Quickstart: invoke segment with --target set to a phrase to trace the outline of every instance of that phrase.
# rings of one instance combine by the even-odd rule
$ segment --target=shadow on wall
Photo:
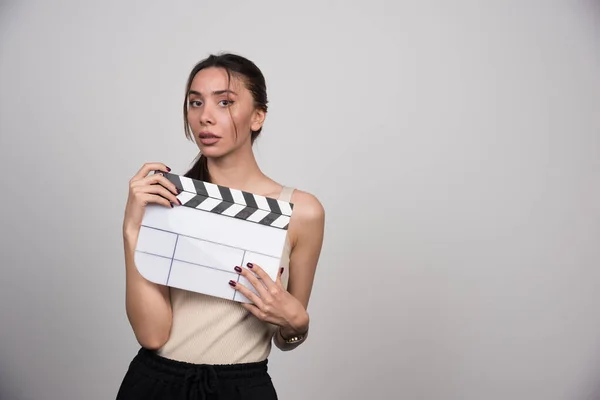
[[[585,396],[581,398],[583,399],[596,400],[600,400],[600,371],[598,371],[599,375],[598,374],[599,377],[598,382],[592,390],[589,397]]]
[[[3,359],[0,363],[0,399],[4,399],[27,400],[17,395],[15,385],[13,380],[8,377],[10,363]],[[11,381],[13,383],[11,386]]]
[[[27,397],[24,393],[25,382],[23,380],[23,376],[20,376],[11,366],[15,363],[11,363],[10,358],[4,355],[0,357],[0,400],[35,400],[31,397]]]
[[[581,393],[577,393],[577,399],[586,400],[600,400],[600,354],[596,354],[594,357],[594,365],[591,365],[589,369],[590,373],[590,380],[588,388],[582,388]],[[600,11],[598,16],[600,20]]]
[[[599,34],[600,32],[600,0],[586,0],[585,3],[588,4],[589,8],[590,14],[596,23],[594,24],[598,29]]]

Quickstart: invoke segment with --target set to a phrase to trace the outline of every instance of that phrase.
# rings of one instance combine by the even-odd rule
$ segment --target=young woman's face
[[[260,128],[264,120],[264,113],[254,107],[253,97],[241,80],[232,74],[230,84],[228,84],[227,72],[219,68],[208,68],[198,72],[193,79],[188,96],[188,122],[200,151],[209,158],[220,157],[228,154],[245,145],[250,145],[251,130],[256,130]]]

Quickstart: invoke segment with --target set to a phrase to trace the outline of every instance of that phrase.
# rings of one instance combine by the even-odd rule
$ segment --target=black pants
[[[160,400],[164,399],[175,400],[193,399],[202,400],[274,400],[278,398],[272,382],[267,370],[267,359],[261,362],[253,363],[226,365],[209,365],[193,364],[172,360],[162,357],[147,349],[142,348],[131,362],[117,395],[117,400]]]

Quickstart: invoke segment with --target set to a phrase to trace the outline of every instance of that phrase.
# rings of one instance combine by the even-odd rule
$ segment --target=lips
[[[200,143],[206,146],[213,145],[217,143],[220,139],[220,137],[211,132],[205,131],[199,133],[199,139]]]
[[[199,138],[204,139],[211,139],[220,138],[220,137],[211,132],[200,132],[199,134]]]

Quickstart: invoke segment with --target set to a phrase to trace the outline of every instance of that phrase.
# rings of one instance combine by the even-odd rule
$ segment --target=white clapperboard
[[[231,287],[228,282],[232,280],[242,283],[256,293],[251,283],[233,269],[236,265],[245,268],[248,262],[260,265],[272,279],[276,280],[287,235],[288,226],[293,208],[292,203],[282,201],[170,173],[162,173],[182,192],[177,196],[183,205],[171,208],[151,203],[146,207],[135,251],[135,265],[142,276],[151,282],[240,302],[250,303],[249,299]]]

